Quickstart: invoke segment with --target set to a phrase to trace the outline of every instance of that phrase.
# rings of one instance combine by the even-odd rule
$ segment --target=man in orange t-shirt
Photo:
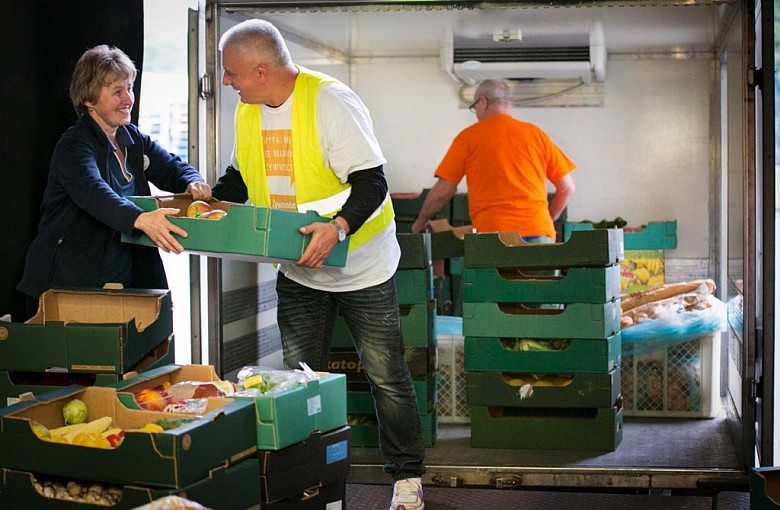
[[[435,172],[438,181],[431,189],[412,228],[413,233],[423,231],[434,216],[456,193],[458,184],[465,175],[468,189],[469,212],[472,224],[480,232],[517,231],[529,242],[555,243],[555,231],[553,223],[565,209],[576,189],[570,173],[576,166],[539,127],[513,118],[511,91],[505,81],[497,80],[485,80],[476,88],[474,104],[469,108],[476,113],[478,121],[458,134]],[[546,180],[553,183],[555,190],[553,201],[548,207]]]

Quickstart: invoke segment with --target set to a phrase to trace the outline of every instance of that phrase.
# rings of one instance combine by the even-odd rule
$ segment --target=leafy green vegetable
[[[88,410],[86,404],[82,401],[78,399],[73,399],[64,405],[62,411],[65,425],[73,425],[83,423],[87,420]]]
[[[155,425],[156,424],[163,428],[163,430],[170,430],[188,424],[198,419],[196,418],[172,418],[170,419],[159,419],[155,421]]]

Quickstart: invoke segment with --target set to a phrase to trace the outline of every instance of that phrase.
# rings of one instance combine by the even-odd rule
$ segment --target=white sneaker
[[[425,507],[423,500],[423,495],[422,482],[421,478],[409,478],[397,481],[394,485],[393,497],[391,503],[390,510],[423,510]]]

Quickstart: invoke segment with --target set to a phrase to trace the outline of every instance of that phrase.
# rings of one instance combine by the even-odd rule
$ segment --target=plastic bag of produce
[[[256,366],[245,366],[237,373],[238,383],[238,390],[235,396],[247,396],[252,397],[268,393],[274,393],[284,391],[292,388],[304,382],[306,378],[302,372],[295,370],[279,370]]]
[[[655,351],[683,343],[724,329],[726,322],[726,307],[724,303],[713,296],[708,296],[708,302],[709,306],[701,310],[682,312],[673,308],[662,310],[652,319],[641,319],[638,324],[621,330],[622,354],[625,356],[642,354]]]
[[[205,411],[208,403],[206,399],[210,397],[221,397],[228,396],[234,393],[236,388],[234,384],[228,381],[184,381],[171,385],[167,383],[159,387],[142,389],[134,394],[134,400],[140,407],[146,410],[196,414],[200,414]]]
[[[183,381],[170,386],[165,390],[169,397],[171,402],[176,402],[191,399],[197,399],[213,397],[223,397],[232,395],[237,388],[230,381]]]

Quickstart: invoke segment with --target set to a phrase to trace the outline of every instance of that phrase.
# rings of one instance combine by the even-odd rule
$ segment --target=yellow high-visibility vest
[[[348,196],[351,185],[341,183],[335,173],[325,163],[322,153],[317,126],[317,103],[320,86],[336,80],[321,73],[298,67],[299,71],[294,88],[291,131],[292,141],[292,157],[296,199],[299,211],[313,210],[322,216],[333,217],[339,212]],[[267,181],[261,126],[261,109],[259,105],[239,102],[235,116],[236,159],[239,170],[247,187],[249,200],[254,206],[270,207],[270,196]],[[349,251],[355,249],[385,229],[394,219],[392,203],[388,195],[383,203],[360,228],[349,236]]]

